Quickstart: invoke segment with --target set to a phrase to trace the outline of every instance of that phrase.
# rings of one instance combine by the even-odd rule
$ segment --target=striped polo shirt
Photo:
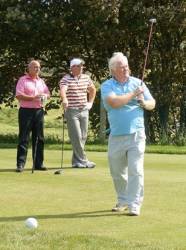
[[[85,74],[82,74],[78,77],[74,77],[74,76],[70,74],[67,74],[61,79],[60,84],[60,89],[64,88],[64,86],[66,90],[66,94],[68,101],[68,108],[84,108],[87,104],[87,97],[88,87],[90,87],[93,83],[89,76]]]

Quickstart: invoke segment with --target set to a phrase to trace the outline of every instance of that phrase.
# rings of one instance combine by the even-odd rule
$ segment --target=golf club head
[[[53,173],[56,175],[59,175],[63,173],[63,170],[61,169],[57,170]]]
[[[151,22],[152,24],[157,22],[156,18],[152,18],[148,21]]]

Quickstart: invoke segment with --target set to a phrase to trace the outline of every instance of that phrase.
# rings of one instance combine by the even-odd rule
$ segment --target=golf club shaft
[[[63,125],[62,130],[62,142],[61,146],[62,144],[61,149],[61,168],[55,171],[55,172],[53,173],[57,175],[62,173],[63,163],[64,148],[64,132],[65,118],[65,110],[64,113],[62,115],[62,127]]]
[[[38,142],[38,137],[37,135],[36,139],[34,151],[34,156],[32,169],[32,173],[34,173],[36,161],[37,148]]]
[[[150,30],[148,39],[148,43],[146,53],[144,65],[143,70],[141,82],[141,86],[142,84],[144,79],[146,67],[148,56],[149,49],[152,35],[153,26],[153,22],[151,22]]]
[[[61,156],[61,170],[63,167],[63,162],[64,148],[64,131],[65,117],[64,118],[65,114],[65,111],[62,115],[63,122],[62,123],[63,128],[62,129],[62,146],[61,151],[62,149]]]

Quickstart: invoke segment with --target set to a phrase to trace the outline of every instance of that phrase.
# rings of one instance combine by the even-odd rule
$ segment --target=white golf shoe
[[[112,212],[122,212],[126,210],[127,210],[128,206],[123,204],[124,205],[120,204],[116,204],[116,206],[112,208]]]

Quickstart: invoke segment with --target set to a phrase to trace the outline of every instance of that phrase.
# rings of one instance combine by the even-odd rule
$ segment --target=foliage
[[[107,60],[114,51],[122,51],[128,56],[132,73],[136,76],[141,77],[149,29],[148,20],[152,17],[157,18],[157,23],[154,28],[153,39],[150,50],[145,80],[157,102],[156,111],[146,114],[147,136],[149,142],[160,142],[162,137],[168,142],[176,142],[179,137],[186,137],[186,107],[184,79],[185,67],[185,59],[184,54],[186,41],[184,36],[185,32],[185,0],[161,1],[144,1],[94,0],[73,0],[69,1],[61,0],[32,1],[28,0],[13,0],[9,1],[1,0],[0,5],[0,34],[2,38],[0,46],[0,103],[5,102],[11,107],[13,103],[16,81],[25,71],[28,60],[32,58],[40,59],[43,67],[43,74],[54,96],[58,91],[58,83],[61,77],[69,69],[69,60],[75,56],[82,56],[86,63],[86,69],[92,74],[92,78],[99,84],[108,77]],[[91,113],[92,121],[100,118],[100,111],[97,107],[95,111]],[[60,101],[56,100],[47,105],[47,109],[60,107]],[[94,132],[98,136],[98,129]],[[97,122],[99,130],[101,125]]]

